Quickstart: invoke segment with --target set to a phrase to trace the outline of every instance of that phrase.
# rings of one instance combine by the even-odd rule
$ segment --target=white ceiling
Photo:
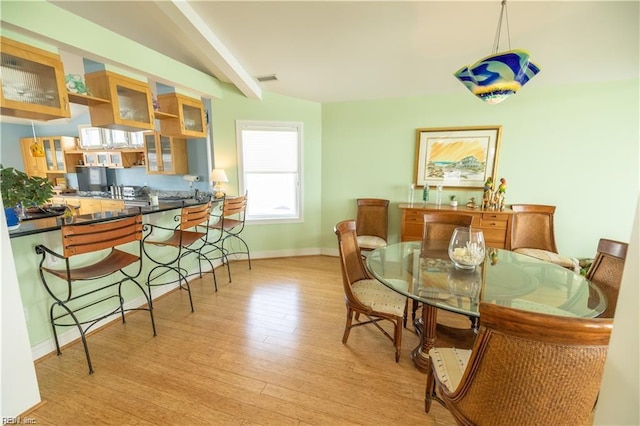
[[[226,82],[233,82],[248,96],[259,96],[260,90],[321,102],[374,99],[457,92],[467,90],[451,75],[454,71],[491,53],[500,11],[500,1],[414,1],[410,2],[388,1],[285,1],[192,1],[185,3],[166,1],[51,1],[56,5]],[[640,3],[636,1],[617,2],[555,1],[513,1],[508,2],[511,47],[527,49],[542,70],[529,85],[554,85],[639,78]],[[276,73],[278,81],[256,84],[254,77]],[[507,50],[509,46],[504,26],[499,50]],[[189,8],[198,15],[188,17]]]

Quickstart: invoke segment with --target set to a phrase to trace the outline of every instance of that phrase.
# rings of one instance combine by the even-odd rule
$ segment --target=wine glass
[[[448,249],[449,256],[456,268],[463,269],[473,269],[484,261],[485,257],[485,244],[483,234],[481,230],[468,227],[459,227],[454,230],[451,238]]]

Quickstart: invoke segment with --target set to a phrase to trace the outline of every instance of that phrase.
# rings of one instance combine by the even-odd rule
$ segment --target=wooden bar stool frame
[[[139,214],[131,217],[114,219],[103,222],[92,222],[81,224],[63,225],[61,229],[63,250],[60,254],[41,244],[35,247],[36,253],[42,256],[39,265],[39,274],[46,291],[55,300],[50,307],[50,317],[57,353],[62,355],[56,327],[76,327],[80,333],[90,374],[94,372],[88,347],[86,335],[92,327],[100,321],[120,312],[122,323],[126,323],[125,312],[144,310],[149,312],[154,337],[156,332],[150,296],[136,279],[140,275],[142,268],[142,218]],[[128,281],[134,283],[140,290],[147,302],[146,307],[125,308],[122,287]],[[114,298],[118,299],[119,305],[111,311],[96,318],[81,320],[76,313]],[[106,256],[89,265],[73,266],[70,259],[77,255],[101,251],[111,249]],[[83,291],[74,283],[87,282],[107,277],[119,272],[124,276],[120,279]],[[107,295],[80,306],[72,306],[74,302],[87,296],[101,292],[114,286],[118,287],[117,294]],[[46,275],[51,275],[67,282],[66,296],[61,297],[54,291],[52,283],[47,282]],[[65,269],[55,269],[45,266],[47,255],[64,261]],[[137,254],[133,254],[115,247],[135,242]],[[137,268],[132,272],[126,272],[125,268],[137,263]],[[56,314],[56,308],[62,308],[63,313]],[[72,321],[66,322],[68,316]]]

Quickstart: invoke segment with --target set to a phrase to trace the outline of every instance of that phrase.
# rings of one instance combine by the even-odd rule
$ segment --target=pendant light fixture
[[[29,148],[32,157],[45,157],[44,146],[40,143],[38,143],[38,140],[36,136],[35,127],[33,121],[31,121],[32,127],[33,136],[33,140]]]
[[[494,45],[493,54],[483,58],[471,65],[465,66],[455,72],[454,76],[477,97],[489,104],[497,104],[514,94],[540,71],[539,67],[529,60],[530,55],[527,51],[520,49],[511,49],[508,18],[506,0],[501,1],[501,10]],[[506,21],[509,50],[498,53],[503,17]]]

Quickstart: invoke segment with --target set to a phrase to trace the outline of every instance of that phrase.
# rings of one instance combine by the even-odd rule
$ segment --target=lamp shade
[[[511,95],[515,93],[540,71],[539,67],[528,59],[530,55],[526,50],[515,49],[496,53],[481,59],[472,65],[463,67],[453,74],[460,81],[477,97],[490,104],[496,104],[501,102]]]
[[[210,175],[210,181],[213,182],[228,182],[228,178],[224,169],[213,169]]]

